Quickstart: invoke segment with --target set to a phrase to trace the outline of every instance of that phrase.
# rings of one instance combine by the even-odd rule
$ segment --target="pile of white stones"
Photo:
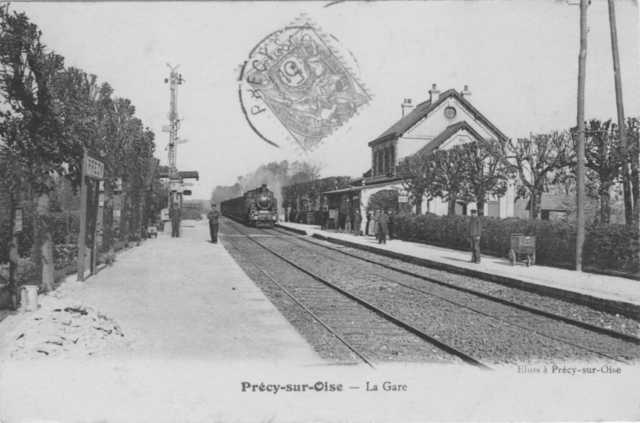
[[[65,357],[83,357],[95,355],[103,351],[112,344],[122,342],[123,334],[119,326],[111,319],[81,301],[70,298],[60,299],[53,297],[48,297],[42,304],[41,308],[34,312],[14,330],[6,335],[4,351],[10,356],[18,358]]]

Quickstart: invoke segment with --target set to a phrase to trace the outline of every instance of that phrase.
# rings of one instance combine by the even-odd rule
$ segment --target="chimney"
[[[412,110],[414,106],[413,105],[411,99],[405,99],[403,104],[401,105],[402,107],[402,116],[403,118],[409,114]]]
[[[465,100],[469,101],[469,97],[470,97],[472,93],[469,89],[467,85],[466,86],[465,84],[464,89],[461,93],[461,94]]]
[[[433,104],[438,101],[440,93],[440,92],[437,88],[436,84],[433,84],[432,88],[433,89],[429,91],[431,104]]]

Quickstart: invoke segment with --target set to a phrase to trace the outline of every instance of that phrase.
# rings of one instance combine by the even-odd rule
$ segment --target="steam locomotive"
[[[223,215],[237,219],[242,221],[249,226],[262,227],[273,227],[278,218],[277,209],[277,201],[273,192],[267,189],[267,185],[265,183],[260,187],[246,192],[242,197],[226,200],[221,202],[221,211]]]

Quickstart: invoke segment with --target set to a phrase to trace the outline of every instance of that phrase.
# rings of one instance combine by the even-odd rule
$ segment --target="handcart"
[[[527,267],[534,265],[536,256],[535,255],[535,244],[536,236],[526,236],[521,233],[512,233],[510,242],[509,259],[511,266],[515,265],[516,261],[523,261]]]

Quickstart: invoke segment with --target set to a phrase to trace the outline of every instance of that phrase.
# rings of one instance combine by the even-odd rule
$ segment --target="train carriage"
[[[273,227],[278,218],[277,207],[277,201],[273,192],[267,189],[267,185],[264,184],[260,187],[246,192],[243,196],[221,202],[221,210],[223,215],[237,219],[242,221],[249,226],[262,227]]]

